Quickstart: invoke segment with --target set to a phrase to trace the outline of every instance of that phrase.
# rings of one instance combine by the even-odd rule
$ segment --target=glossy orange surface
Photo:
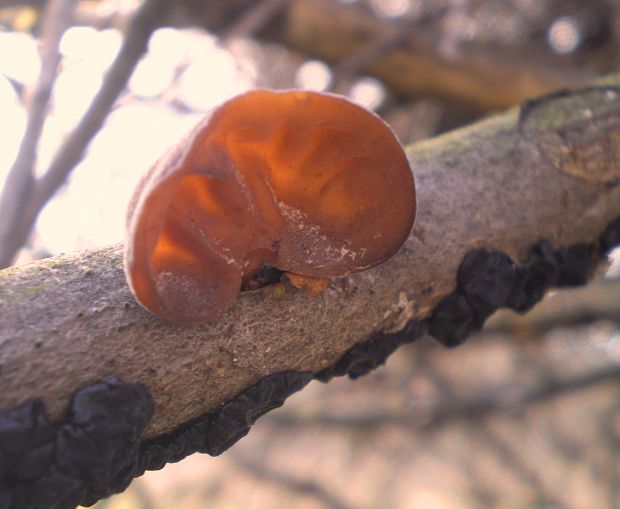
[[[154,166],[137,187],[128,212],[125,266],[128,281],[139,302],[147,309],[168,320],[180,322],[206,321],[230,307],[241,287],[264,264],[307,276],[340,276],[364,270],[388,259],[400,248],[411,230],[416,208],[413,177],[401,145],[387,125],[374,114],[339,96],[305,91],[274,92],[257,90],[231,99],[213,112],[177,147]]]

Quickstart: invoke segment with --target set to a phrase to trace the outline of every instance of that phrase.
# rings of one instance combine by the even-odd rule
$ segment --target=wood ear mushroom
[[[378,116],[340,96],[306,91],[279,92],[258,90],[233,98],[213,111],[178,145],[151,168],[138,185],[129,205],[124,259],[127,281],[140,304],[155,314],[173,322],[198,322],[210,320],[229,308],[244,283],[265,265],[304,276],[335,277],[361,271],[388,260],[402,245],[411,231],[416,209],[414,182],[405,153],[393,132]]]

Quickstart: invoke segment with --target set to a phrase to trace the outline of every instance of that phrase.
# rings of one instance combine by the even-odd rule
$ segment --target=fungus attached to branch
[[[229,100],[206,117],[187,138],[159,162],[143,178],[133,196],[128,213],[125,264],[126,276],[138,301],[151,312],[175,322],[207,321],[229,308],[242,286],[248,286],[253,276],[265,266],[309,277],[337,277],[364,270],[388,260],[404,243],[412,227],[416,207],[413,177],[405,153],[391,129],[376,115],[339,96],[304,91],[253,91]]]

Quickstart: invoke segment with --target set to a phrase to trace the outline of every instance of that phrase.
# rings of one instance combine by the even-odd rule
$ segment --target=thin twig
[[[466,25],[467,21],[469,5],[469,0],[449,0],[448,7],[440,35],[437,47],[439,55],[452,61],[459,56],[462,29]]]
[[[226,32],[222,38],[227,39],[241,37],[250,37],[262,28],[288,3],[288,0],[263,0],[258,2],[244,12]]]
[[[523,394],[520,398],[512,399],[509,405],[501,399],[486,396],[465,400],[457,399],[430,409],[421,423],[414,413],[385,413],[343,417],[327,414],[299,417],[293,414],[281,413],[267,417],[271,424],[284,427],[295,426],[325,426],[338,428],[377,429],[386,426],[404,426],[414,429],[434,429],[438,426],[459,419],[469,419],[480,418],[493,414],[524,408],[569,394],[589,389],[597,385],[620,380],[620,367],[613,366],[566,379],[550,381]],[[495,394],[500,391],[489,391]]]
[[[0,268],[9,265],[18,251],[27,239],[40,211],[81,160],[87,147],[99,130],[127,83],[136,65],[146,50],[150,35],[158,27],[170,8],[171,3],[164,0],[146,0],[138,10],[130,22],[125,39],[119,53],[108,71],[99,90],[89,108],[78,124],[55,155],[46,173],[33,183],[32,192],[29,201],[21,205],[18,216],[19,220],[14,223],[9,242],[4,242],[0,248]]]
[[[57,69],[61,59],[59,46],[62,36],[71,23],[76,0],[51,0],[45,11],[42,29],[41,44],[42,49],[40,73],[29,105],[27,124],[17,156],[8,174],[4,188],[0,197],[0,267],[10,264],[15,254],[12,246],[16,243],[14,226],[18,221],[24,207],[31,195],[34,182],[34,170],[37,159],[37,149],[47,114],[48,105],[57,75]]]
[[[514,445],[510,443],[498,433],[490,426],[480,427],[478,423],[472,421],[468,427],[468,432],[470,437],[478,437],[475,441],[476,445],[476,451],[478,452],[481,445],[486,446],[489,452],[497,458],[498,463],[504,467],[504,470],[510,473],[525,487],[529,489],[533,492],[536,501],[533,507],[552,507],[558,509],[565,507],[557,500],[548,494],[545,485],[538,474],[536,468],[532,465],[517,452]]]
[[[290,491],[298,494],[311,496],[328,508],[333,509],[347,509],[350,507],[339,499],[320,484],[310,480],[298,479],[287,474],[273,469],[263,463],[259,463],[234,451],[230,451],[227,456],[239,467],[255,478],[279,485]]]
[[[385,31],[375,39],[366,44],[346,58],[337,63],[333,69],[333,89],[337,91],[355,75],[362,72],[374,63],[380,60],[386,55],[402,46],[415,30],[417,26],[428,24],[433,20],[442,17],[448,9],[446,5],[439,8],[419,15],[410,15],[400,20],[392,21]]]

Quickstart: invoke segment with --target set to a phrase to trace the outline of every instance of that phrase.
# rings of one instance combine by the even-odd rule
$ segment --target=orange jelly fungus
[[[178,322],[201,322],[215,317],[230,307],[243,285],[265,264],[300,275],[320,277],[342,276],[372,267],[390,258],[406,240],[414,220],[416,204],[413,177],[403,149],[391,129],[379,117],[344,98],[330,94],[302,91],[277,92],[258,90],[233,98],[213,111],[179,145],[160,160],[140,181],[128,209],[124,270],[136,298],[146,309],[168,320]]]

